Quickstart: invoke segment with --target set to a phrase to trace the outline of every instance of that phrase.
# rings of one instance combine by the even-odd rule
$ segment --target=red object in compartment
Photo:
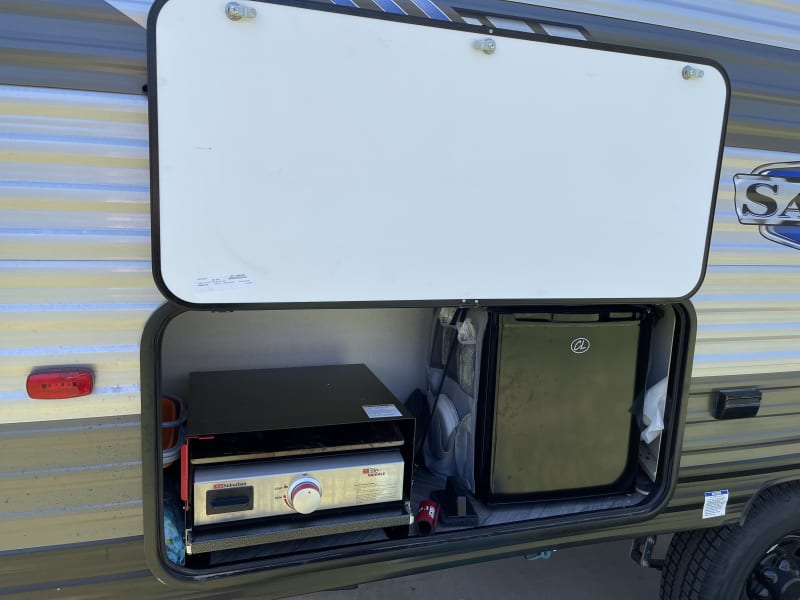
[[[188,510],[189,496],[189,472],[190,468],[189,451],[188,445],[190,440],[207,440],[214,439],[215,435],[205,435],[203,436],[192,436],[186,439],[188,440],[181,446],[180,455],[180,495],[181,499],[185,504],[186,509]]]
[[[189,495],[188,490],[189,484],[188,480],[189,476],[189,467],[188,444],[187,442],[181,447],[180,460],[180,492],[181,500],[187,503]]]
[[[428,535],[434,533],[439,519],[440,508],[438,503],[432,500],[424,500],[420,503],[416,519],[418,531],[421,535]]]
[[[93,389],[93,375],[91,371],[86,369],[71,369],[67,370],[51,370],[28,374],[26,389],[30,398],[47,400],[54,399],[69,399],[89,395]]]
[[[180,410],[178,405],[175,401],[168,397],[162,397],[162,418],[163,422],[169,422],[178,421],[180,414]],[[173,447],[178,442],[178,426],[172,427],[163,427],[162,436],[162,450],[166,450]]]

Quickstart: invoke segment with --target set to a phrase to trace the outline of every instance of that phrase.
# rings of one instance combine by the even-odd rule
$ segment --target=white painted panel
[[[496,299],[674,298],[689,294],[701,275],[727,89],[722,73],[705,64],[702,80],[683,80],[684,62],[496,36],[497,50],[492,56],[473,49],[474,33],[263,3],[249,3],[259,13],[256,19],[231,22],[216,1],[172,0],[161,9],[156,26],[161,270],[166,286],[181,299],[199,304]]]

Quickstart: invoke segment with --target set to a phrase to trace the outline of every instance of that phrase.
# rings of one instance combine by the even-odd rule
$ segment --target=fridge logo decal
[[[776,163],[759,166],[750,174],[738,174],[734,176],[735,196],[735,206],[739,223],[746,225],[758,225],[761,234],[769,240],[796,249],[800,249],[800,161],[789,163]]]
[[[570,347],[571,351],[575,354],[582,354],[588,351],[590,347],[590,343],[588,339],[581,337],[573,340]]]

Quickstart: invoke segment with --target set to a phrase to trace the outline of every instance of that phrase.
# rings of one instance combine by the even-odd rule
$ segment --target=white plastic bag
[[[643,410],[643,423],[646,426],[641,433],[641,440],[648,444],[657,439],[664,428],[664,422],[663,420],[665,409],[667,390],[667,378],[665,377],[646,391]]]
[[[458,342],[457,365],[458,381],[462,389],[466,394],[470,395],[474,394],[474,386],[476,366],[476,351],[477,337],[476,328],[468,316],[458,327],[458,331],[457,338]]]

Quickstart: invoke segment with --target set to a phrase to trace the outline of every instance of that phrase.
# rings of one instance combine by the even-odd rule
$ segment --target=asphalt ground
[[[526,560],[520,557],[471,565],[361,585],[356,589],[324,592],[298,597],[293,600],[389,600],[410,598],[422,600],[657,600],[660,574],[657,570],[641,568],[629,558],[630,541],[621,541],[559,550],[546,560]],[[666,545],[659,540],[655,555],[662,554]]]

